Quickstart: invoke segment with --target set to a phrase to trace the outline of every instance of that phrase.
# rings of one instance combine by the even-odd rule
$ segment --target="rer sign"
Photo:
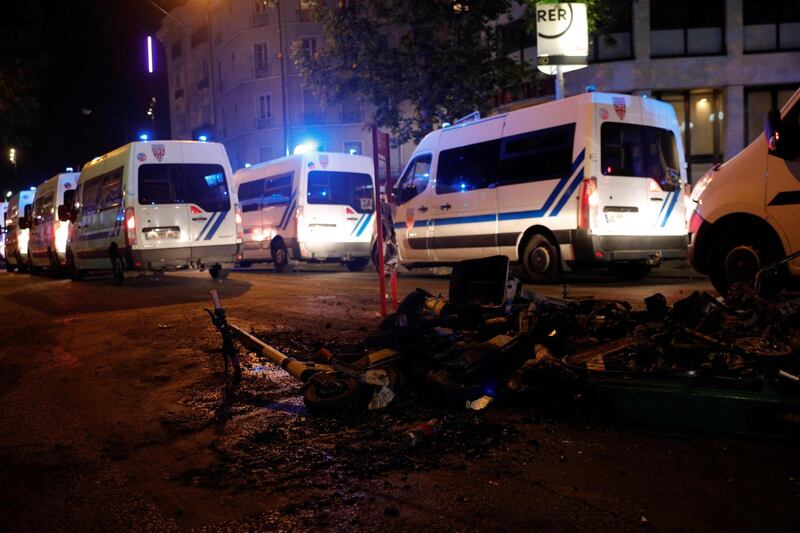
[[[582,3],[549,3],[536,5],[537,44],[538,56],[538,69],[545,74],[554,75],[559,71],[563,73],[582,68],[587,66],[588,46],[588,27],[586,5]]]

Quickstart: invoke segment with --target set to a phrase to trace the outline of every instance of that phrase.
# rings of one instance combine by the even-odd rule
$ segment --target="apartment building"
[[[172,139],[197,139],[202,135],[225,144],[234,169],[282,156],[301,143],[314,142],[320,150],[372,155],[371,131],[365,127],[366,108],[355,99],[324,108],[310,90],[303,88],[301,75],[291,59],[291,49],[296,44],[312,51],[321,43],[321,26],[312,20],[313,0],[188,0],[184,6],[172,10],[163,20],[158,36],[166,50]],[[392,160],[396,171],[401,161],[399,148],[395,146]]]
[[[599,91],[642,94],[669,102],[675,109],[682,131],[691,178],[695,182],[712,164],[729,159],[762,133],[764,116],[771,107],[781,105],[800,85],[800,1],[768,2],[756,0],[605,0],[610,12],[610,35],[590,35],[589,67],[565,75],[567,96],[583,91],[591,84]],[[536,35],[519,20],[504,25],[507,52],[522,61],[536,62]]]

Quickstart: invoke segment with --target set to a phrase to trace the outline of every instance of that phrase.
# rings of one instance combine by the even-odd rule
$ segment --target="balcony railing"
[[[324,113],[321,111],[305,111],[303,117],[304,115],[304,125],[319,125],[324,123]]]
[[[362,113],[360,109],[358,110],[343,110],[342,115],[342,122],[347,124],[354,123],[361,123],[363,119]]]
[[[272,117],[258,117],[254,119],[254,125],[256,129],[266,129],[272,125]]]

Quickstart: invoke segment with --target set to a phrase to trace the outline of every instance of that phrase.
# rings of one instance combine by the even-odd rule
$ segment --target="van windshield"
[[[373,212],[374,208],[374,195],[372,179],[368,174],[336,171],[311,171],[308,175],[308,182],[307,203],[314,204],[347,205],[361,213]]]
[[[230,209],[230,199],[224,170],[222,166],[213,164],[144,164],[139,167],[138,176],[138,191],[139,203],[143,205],[182,204],[195,204],[207,212],[220,211],[226,211]]]
[[[602,123],[601,132],[602,152],[601,156],[602,174],[607,175],[651,178],[655,180],[666,190],[672,190],[679,185],[680,172],[677,147],[674,134],[669,130],[655,127],[611,122]]]

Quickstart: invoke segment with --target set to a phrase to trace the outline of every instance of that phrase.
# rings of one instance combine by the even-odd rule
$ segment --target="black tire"
[[[731,227],[726,230],[724,234],[717,238],[711,249],[709,259],[709,277],[712,284],[721,295],[725,295],[729,287],[735,282],[751,283],[754,279],[756,272],[765,266],[781,258],[783,253],[774,243],[774,239],[770,239],[763,235],[757,235],[751,231],[744,230],[739,227]]]
[[[252,266],[252,262],[250,261],[240,261],[237,265],[238,267],[243,268],[249,268]]]
[[[284,243],[281,241],[272,246],[272,257],[275,270],[280,273],[286,272],[288,265],[288,251]]]
[[[229,273],[229,269],[223,269],[220,264],[216,264],[209,268],[209,273],[213,280],[222,280],[227,278]]]
[[[369,259],[358,259],[347,262],[346,265],[347,269],[352,272],[360,272],[364,270],[369,263]]]
[[[5,270],[9,273],[13,273],[14,271],[14,267],[11,262],[10,260],[6,260],[5,265]]]
[[[75,262],[74,253],[68,249],[67,252],[67,268],[71,280],[76,282],[83,280],[83,273],[77,266]]]
[[[652,266],[642,263],[631,262],[627,263],[612,263],[609,267],[610,272],[616,277],[621,280],[632,281],[640,280],[647,276],[652,271]]]
[[[29,250],[28,255],[27,264],[27,268],[28,272],[32,275],[37,276],[41,274],[41,268],[34,265],[31,252]]]
[[[28,267],[27,263],[22,260],[21,254],[20,254],[18,250],[15,255],[15,259],[18,273],[24,273],[28,272]]]
[[[62,277],[62,268],[57,255],[55,252],[50,251],[49,255],[50,269],[51,278],[58,279]]]
[[[329,412],[345,410],[354,408],[360,401],[362,394],[362,388],[357,378],[333,373],[321,373],[312,377],[309,381],[304,392],[304,403],[309,410],[316,412]]]
[[[534,283],[543,284],[551,284],[559,281],[561,273],[560,257],[558,247],[545,236],[540,234],[535,234],[529,239],[524,248],[522,258],[522,264],[525,272],[529,280]]]
[[[121,256],[117,253],[112,253],[110,258],[112,265],[112,273],[115,286],[123,286],[125,277],[124,275],[125,267],[124,262]]]

